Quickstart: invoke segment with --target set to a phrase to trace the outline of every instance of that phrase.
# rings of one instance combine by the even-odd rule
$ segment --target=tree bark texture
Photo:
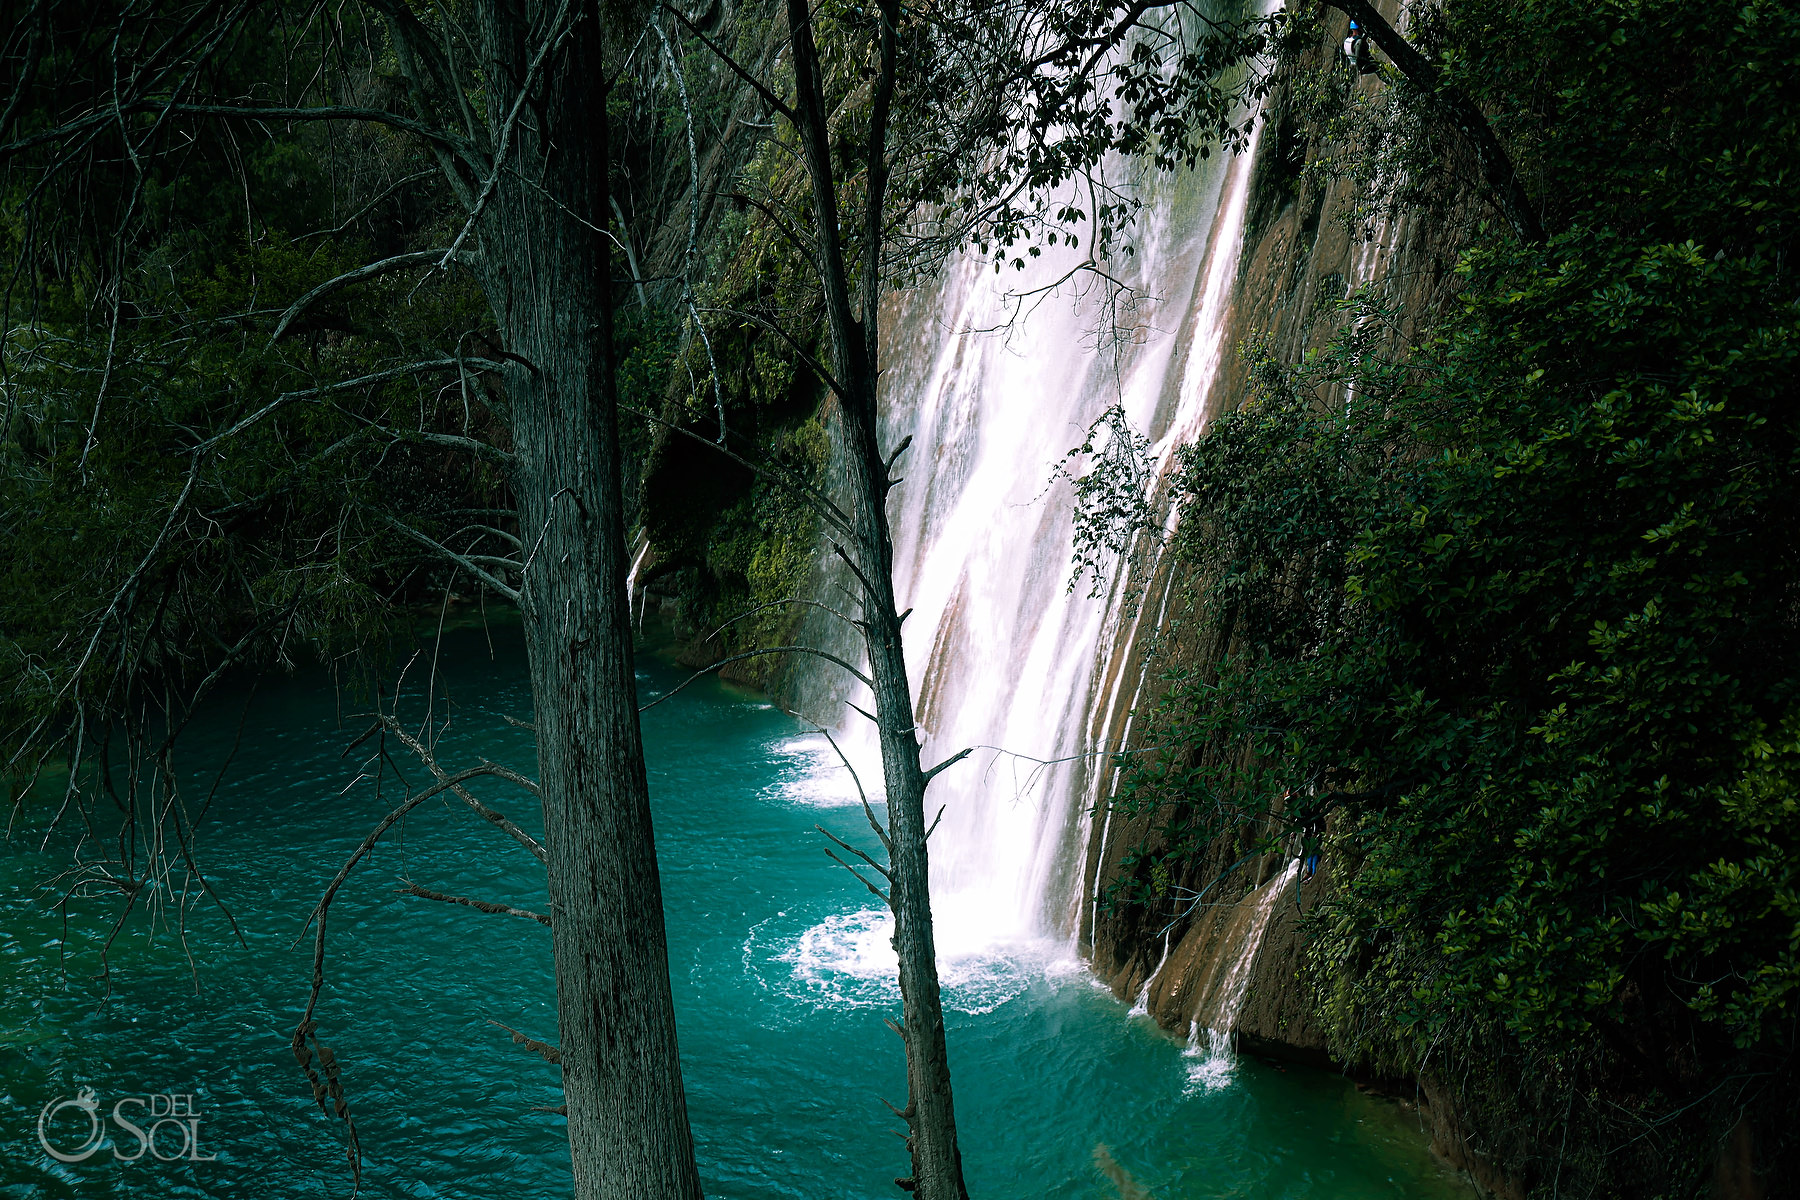
[[[885,502],[892,483],[878,444],[877,372],[879,260],[885,168],[885,119],[895,71],[894,28],[899,6],[892,0],[878,5],[882,20],[880,59],[869,146],[861,320],[854,311],[841,236],[822,74],[806,0],[787,0],[797,87],[795,114],[812,183],[819,269],[840,399],[863,626],[873,688],[888,807],[890,907],[894,915],[909,1093],[902,1115],[908,1121],[913,1190],[926,1200],[967,1200],[957,1137],[931,912],[924,800],[928,777],[922,767],[892,576],[892,540]]]
[[[517,464],[515,486],[526,565],[521,590],[537,731],[563,1072],[575,1194],[579,1200],[696,1200],[701,1194],[680,1070],[662,902],[636,702],[631,628],[625,589],[627,563],[613,361],[611,279],[607,241],[599,231],[608,210],[608,154],[601,5],[590,0],[545,64],[514,135],[516,146],[480,228],[488,292],[507,342],[506,381]],[[503,1],[482,5],[490,103],[499,114],[524,82],[534,30],[539,38],[553,24],[554,2]]]

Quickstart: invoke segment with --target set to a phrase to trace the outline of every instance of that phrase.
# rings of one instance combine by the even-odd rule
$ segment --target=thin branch
[[[510,836],[542,863],[547,864],[547,849],[528,833],[502,814],[488,806],[463,787],[457,786],[452,791],[483,818]],[[379,714],[368,732],[346,749],[345,754],[379,729],[387,729],[441,781],[447,777],[431,750],[399,724],[390,714]],[[514,783],[535,796],[542,796],[537,782],[498,764],[484,761],[482,765],[496,777]],[[509,717],[502,717],[511,724],[530,726]]]
[[[709,49],[725,66],[756,91],[770,107],[791,121],[797,123],[795,112],[765,85],[699,29],[687,16],[674,6],[665,4],[663,8],[687,28],[688,32]]]
[[[939,773],[967,757],[973,752],[973,748],[965,748],[952,756],[923,773],[923,779],[927,783]]]
[[[454,257],[459,261],[474,262],[480,257],[472,252],[462,253],[454,246],[448,250],[429,250],[404,253],[361,266],[320,284],[296,300],[280,317],[270,338],[271,344],[279,341],[293,320],[313,303],[324,296],[349,285],[411,266],[440,260],[440,266]]]
[[[843,668],[866,686],[874,687],[872,681],[848,662],[828,652],[805,646],[779,646],[749,651],[720,660],[694,673],[670,691],[638,709],[640,714],[666,701],[699,679],[735,662],[766,655],[784,653],[804,653],[825,659]]]
[[[875,596],[880,594],[864,573],[851,558],[841,545],[834,542],[833,547],[834,554],[841,559],[857,578],[865,590],[865,596]]]
[[[699,309],[703,312],[724,314],[752,322],[774,333],[784,341],[806,367],[817,375],[833,393],[841,397],[846,395],[845,390],[828,368],[797,341],[786,329],[762,316],[751,311],[719,306],[710,306]]]
[[[517,464],[516,456],[478,439],[429,431],[397,431],[375,426],[402,440],[426,443],[466,451],[478,457],[510,469]]]
[[[511,148],[513,131],[543,63],[555,46],[560,45],[568,30],[564,23],[568,13],[570,0],[562,0],[530,64],[503,126],[488,177],[465,223],[437,266],[438,271],[447,268],[479,220],[492,196],[505,167],[506,158]]]
[[[925,834],[925,840],[929,840],[930,836],[934,833],[944,814],[947,809],[947,805],[941,806],[939,812],[934,819],[931,825],[927,830]]]
[[[895,464],[911,445],[913,441],[913,435],[907,434],[884,462],[884,475],[890,474]]]
[[[812,260],[817,250],[782,217],[767,205],[754,197],[740,192],[724,193],[729,198],[754,207],[766,217],[795,249],[799,251],[805,259]]]
[[[622,238],[617,240],[625,254],[631,269],[632,280],[640,307],[648,309],[648,303],[640,268],[630,233],[629,225],[612,189],[608,189],[608,198],[615,216],[619,222]]]
[[[710,642],[731,625],[767,610],[785,605],[802,605],[817,608],[834,616],[856,628],[861,628],[861,624],[843,613],[820,602],[798,598],[788,598],[758,605],[729,619],[710,633],[702,642]]]
[[[438,170],[433,167],[410,174],[392,184],[360,208],[350,217],[336,227],[329,229],[316,230],[300,235],[293,240],[297,243],[302,242],[310,238],[324,236],[333,236],[343,232],[406,185],[424,178],[438,174]]]
[[[888,893],[884,892],[866,879],[853,867],[830,850],[826,849],[825,854],[847,870],[873,894],[891,909],[892,903]]]
[[[401,894],[437,901],[470,907],[484,913],[500,915],[511,915],[526,918],[537,922],[546,927],[552,924],[549,916],[503,904],[433,891],[409,882],[397,891]]]
[[[503,1029],[510,1034],[513,1042],[540,1056],[547,1062],[559,1066],[562,1061],[562,1054],[559,1047],[532,1038],[500,1022],[489,1019],[489,1023]]]
[[[185,103],[140,99],[88,114],[61,125],[0,146],[0,163],[34,147],[62,141],[116,119],[116,115],[140,112],[151,112],[224,117],[249,120],[305,121],[358,121],[389,125],[451,150],[467,161],[478,161],[479,157],[467,141],[419,121],[384,110],[342,105],[303,106],[299,107]]]
[[[237,435],[288,404],[386,381],[412,373],[433,370],[460,369],[466,365],[473,365],[482,370],[497,371],[503,368],[491,360],[475,358],[447,358],[415,362],[310,389],[281,394],[273,401],[238,421],[223,431],[208,438],[194,447],[193,454],[197,466],[199,456],[224,441]]]
[[[885,849],[891,856],[893,848],[892,840],[889,832],[878,820],[869,802],[859,776],[829,730],[819,725],[818,732],[824,736],[852,778],[857,790],[862,809],[870,826],[875,833]]]
[[[629,413],[711,448],[746,469],[781,486],[794,490],[811,505],[821,518],[847,536],[854,536],[850,520],[835,503],[816,488],[789,474],[754,462],[733,451],[729,447],[702,437],[674,422],[666,420],[647,411],[620,403],[618,410]]]
[[[356,865],[371,852],[375,844],[392,826],[425,801],[472,779],[502,773],[490,764],[457,772],[412,795],[385,816],[363,840],[327,886],[320,900],[311,911],[294,944],[317,922],[316,949],[316,967],[322,971],[325,919],[332,902]],[[314,984],[321,987],[322,976]]]
[[[868,823],[890,856],[892,852],[892,842],[888,832],[878,820],[869,802],[858,773],[832,735],[829,729],[789,711],[789,715],[810,725],[814,731],[825,738],[852,779]]]
[[[718,364],[708,332],[691,298],[691,288],[687,306],[703,343],[709,361],[719,429],[717,444],[724,447],[727,437],[726,410]]]
[[[468,571],[499,594],[516,603],[520,603],[520,592],[501,581],[468,557],[455,552],[437,542],[422,532],[387,514],[379,514],[390,526],[435,552],[442,557]]]
[[[885,878],[892,880],[892,874],[889,868],[883,866],[866,853],[833,834],[821,825],[815,823],[815,829],[841,848],[863,860],[866,864],[876,870]]]

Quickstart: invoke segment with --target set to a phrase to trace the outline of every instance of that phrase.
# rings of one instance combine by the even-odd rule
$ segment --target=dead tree
[[[879,307],[882,282],[888,123],[895,85],[898,0],[879,3],[878,61],[868,136],[864,200],[859,224],[863,237],[860,307],[853,296],[841,228],[821,67],[807,0],[788,0],[797,99],[791,111],[812,183],[815,253],[839,398],[855,556],[844,556],[859,585],[860,621],[871,677],[887,800],[888,903],[894,915],[909,1093],[901,1114],[909,1126],[913,1190],[928,1200],[964,1200],[966,1194],[958,1143],[930,903],[925,794],[930,777],[945,766],[923,768],[892,580],[892,538],[886,510],[894,458],[878,446]]]

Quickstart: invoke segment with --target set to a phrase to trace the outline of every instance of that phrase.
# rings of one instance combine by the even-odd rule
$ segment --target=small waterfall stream
[[[1281,898],[1290,893],[1302,865],[1297,858],[1238,905],[1229,938],[1223,974],[1217,975],[1189,1027],[1187,1056],[1195,1061],[1189,1072],[1190,1087],[1208,1090],[1222,1086],[1232,1077],[1235,1056],[1233,1030],[1246,999],[1255,965],[1272,917]]]

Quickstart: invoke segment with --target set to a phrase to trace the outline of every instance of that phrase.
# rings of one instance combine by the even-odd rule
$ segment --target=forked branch
[[[547,851],[537,840],[502,814],[488,806],[463,787],[456,785],[450,790],[479,815],[509,835],[541,863],[547,864]],[[441,783],[448,777],[430,749],[404,728],[391,715],[381,714],[375,718],[377,728],[386,729],[408,750],[415,755]],[[541,796],[541,790],[534,780],[497,764],[484,762],[482,766],[491,774],[521,787],[535,796]],[[507,718],[513,724],[526,724]]]

